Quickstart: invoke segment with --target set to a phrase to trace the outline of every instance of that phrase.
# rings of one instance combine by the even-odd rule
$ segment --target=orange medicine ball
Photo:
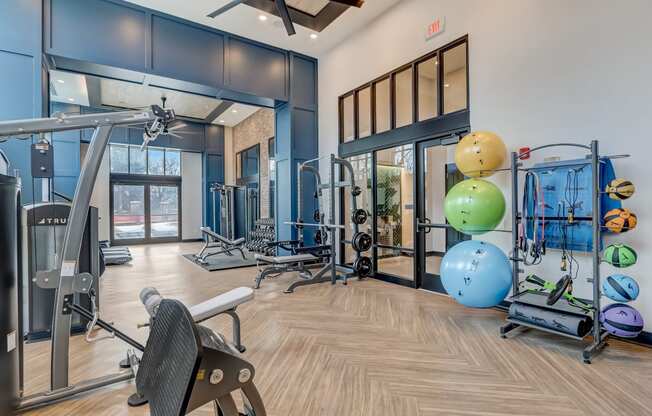
[[[616,208],[611,210],[606,213],[604,217],[605,227],[610,231],[616,233],[625,232],[632,229],[636,227],[637,221],[636,215],[627,209]]]

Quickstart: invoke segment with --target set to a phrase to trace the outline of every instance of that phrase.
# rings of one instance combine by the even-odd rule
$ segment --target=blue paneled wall
[[[181,90],[235,101],[276,107],[277,183],[280,190],[287,192],[288,198],[277,198],[276,216],[280,237],[287,238],[294,233],[284,222],[296,218],[296,164],[317,156],[317,60],[118,0],[4,0],[0,17],[0,66],[8,74],[0,79],[0,118],[5,119],[41,116],[48,83],[42,83],[41,66],[41,51],[45,53],[52,68],[81,72]],[[194,151],[205,151],[204,165],[205,183],[224,180],[224,161],[223,132],[211,126],[206,128],[200,139],[185,140],[183,145]],[[26,144],[4,144],[15,166],[24,171],[29,153]],[[65,160],[57,159],[57,171],[62,176],[61,187],[68,189],[72,187],[76,165],[66,166]],[[115,140],[137,143],[141,140],[137,131],[117,131]],[[60,136],[55,140],[63,147],[72,147],[77,139],[72,136]],[[183,146],[174,137],[161,137],[159,145],[177,147]],[[302,216],[308,218],[314,208],[309,198]],[[80,140],[89,138],[87,132],[82,132]],[[77,151],[69,157],[79,156]]]
[[[0,120],[23,119],[43,116],[41,53],[41,23],[42,19],[41,0],[32,0],[8,1],[4,0],[0,9]],[[30,174],[31,167],[29,159],[31,141],[19,141],[13,140],[0,145],[0,147],[10,159],[11,167],[18,170],[23,182],[23,190],[22,199],[24,203],[32,202],[32,195],[41,193],[39,183],[33,186]]]

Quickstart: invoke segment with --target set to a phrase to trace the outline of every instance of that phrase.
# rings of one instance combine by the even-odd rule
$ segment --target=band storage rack
[[[513,317],[505,318],[508,322],[500,328],[500,337],[505,338],[516,330],[521,327],[531,328],[573,339],[583,341],[592,335],[592,342],[582,351],[582,359],[586,364],[606,346],[607,332],[602,329],[599,320],[600,309],[600,288],[601,214],[601,193],[599,144],[597,140],[592,140],[589,145],[574,143],[559,143],[544,145],[527,150],[521,153],[511,152],[512,204],[511,210],[512,220],[512,243],[513,249],[511,258],[512,264],[513,296],[507,299],[511,302],[516,302],[562,313],[584,316],[589,315],[593,321],[591,330],[584,336],[577,336],[546,327],[539,326],[534,323],[523,321]],[[522,157],[544,149],[555,147],[573,147],[583,149],[588,151],[586,164],[590,164],[592,168],[592,217],[575,217],[574,221],[586,221],[591,222],[592,230],[592,277],[587,278],[587,282],[592,283],[592,293],[593,299],[581,299],[592,305],[589,311],[583,311],[566,304],[563,298],[552,306],[546,305],[546,297],[538,295],[527,290],[520,290],[521,274],[526,271],[520,267],[524,260],[519,242],[519,229],[522,221],[527,220],[519,210],[518,200],[519,190],[518,173],[532,170],[534,168],[523,168]],[[566,217],[552,217],[552,221],[564,221]],[[547,216],[545,220],[551,219]]]

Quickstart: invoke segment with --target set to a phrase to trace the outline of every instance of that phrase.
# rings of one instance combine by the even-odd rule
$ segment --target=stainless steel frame
[[[86,391],[92,390],[132,378],[134,374],[131,370],[86,381],[75,386],[69,386],[69,341],[72,313],[69,303],[74,292],[75,282],[79,273],[78,268],[79,255],[92,192],[102,159],[114,126],[141,124],[146,124],[144,142],[148,142],[156,138],[170,121],[174,119],[174,112],[153,105],[150,109],[95,114],[66,116],[62,114],[49,118],[0,122],[0,138],[13,137],[21,138],[35,134],[92,128],[94,131],[76,187],[63,244],[63,252],[58,271],[58,283],[53,320],[51,358],[51,382],[50,391],[23,398],[19,406],[22,410],[52,403]]]

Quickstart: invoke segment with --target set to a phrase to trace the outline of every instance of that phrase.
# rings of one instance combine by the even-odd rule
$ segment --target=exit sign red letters
[[[427,26],[426,40],[429,40],[438,35],[444,32],[444,25],[445,21],[443,17],[440,18],[438,18],[432,22]]]

